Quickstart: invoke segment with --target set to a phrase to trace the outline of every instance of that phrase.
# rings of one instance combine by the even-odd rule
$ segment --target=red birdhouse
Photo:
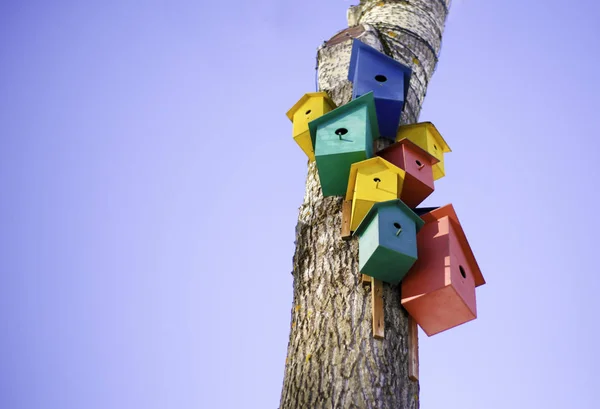
[[[418,259],[402,282],[401,295],[401,303],[429,337],[477,318],[475,287],[485,284],[485,281],[452,205],[448,204],[422,215],[425,224],[417,235]]]
[[[411,141],[405,138],[378,152],[377,155],[398,167],[406,171],[405,179],[400,199],[411,208],[414,208],[424,201],[434,190],[433,165],[439,162],[439,160]]]

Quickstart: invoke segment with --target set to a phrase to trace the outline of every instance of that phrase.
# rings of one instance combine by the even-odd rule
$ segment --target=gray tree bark
[[[383,408],[406,409],[419,408],[419,384],[408,378],[408,315],[401,306],[399,286],[384,284],[385,339],[379,340],[372,338],[372,325],[370,287],[362,287],[358,266],[358,240],[344,241],[340,239],[342,197],[322,197],[315,162],[309,165],[304,200],[300,208],[296,232],[296,249],[293,260],[294,295],[289,343],[280,405],[280,409],[316,408]],[[350,101],[352,86],[346,78],[351,51],[352,38],[357,38],[412,68],[413,72],[402,119],[405,124],[417,122],[429,81],[437,63],[444,26],[451,0],[361,0],[360,4],[347,10],[349,27],[336,35],[318,49],[318,90],[326,91],[339,106]],[[379,139],[376,149],[381,149],[390,143]]]

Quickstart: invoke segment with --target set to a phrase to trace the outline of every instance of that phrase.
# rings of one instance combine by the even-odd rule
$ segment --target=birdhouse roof
[[[384,167],[388,169],[392,172],[396,173],[404,177],[406,172],[402,169],[396,166],[384,159],[380,157],[375,157],[370,159],[369,159],[358,162],[356,162],[351,165],[346,196],[346,200],[352,200],[358,172],[361,168],[378,167]]]
[[[324,98],[326,103],[331,106],[331,110],[334,110],[336,107],[336,105],[326,92],[310,92],[312,93],[307,93],[302,96],[286,114],[289,119],[293,122],[293,117],[295,113],[299,110],[301,106],[307,102],[311,98]]]
[[[367,108],[371,130],[371,133],[373,140],[379,138],[379,130],[377,118],[373,91],[365,94],[313,120],[308,123],[310,133],[313,146],[315,146],[316,134],[318,126],[348,112],[356,109],[362,106],[366,106]]]
[[[443,206],[424,214],[420,217],[427,223],[434,222],[444,217],[449,217],[453,227],[457,234],[459,242],[464,252],[472,267],[475,281],[475,286],[477,287],[485,284],[485,280],[483,276],[464,232],[452,204]]]
[[[358,63],[360,54],[364,53],[372,56],[379,60],[384,64],[391,65],[401,70],[402,70],[404,78],[404,101],[406,101],[412,72],[411,68],[392,58],[357,39],[354,39],[353,42],[350,62],[348,74],[348,80],[354,83],[354,77],[356,70],[356,66]]]
[[[413,142],[407,138],[404,138],[376,153],[379,157],[397,149],[401,149],[403,145],[404,146],[409,147],[414,150],[424,155],[429,160],[431,165],[433,165],[439,162],[439,159],[438,159],[424,149],[420,147]]]
[[[400,126],[398,130],[398,134],[402,131],[411,129],[422,128],[424,127],[431,132],[434,137],[441,148],[443,152],[452,152],[449,146],[432,122],[420,122],[420,123],[405,125]]]
[[[395,207],[399,209],[409,217],[415,222],[417,233],[425,223],[418,215],[414,212],[403,202],[399,199],[395,199],[393,200],[376,203],[374,204],[354,232],[353,235],[358,235],[368,226],[375,215],[383,208],[391,207]]]

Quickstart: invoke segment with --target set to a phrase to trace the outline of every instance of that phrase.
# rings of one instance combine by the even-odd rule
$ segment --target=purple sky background
[[[290,324],[294,230],[304,191],[307,159],[291,138],[291,124],[284,114],[303,93],[315,91],[315,51],[320,44],[345,26],[348,1],[249,2],[127,1],[0,1],[0,409],[55,409],[276,408],[279,403]],[[600,272],[595,244],[600,227],[596,214],[598,179],[600,5],[594,1],[462,1],[455,1],[446,26],[440,61],[430,84],[420,120],[434,122],[454,151],[446,156],[446,174],[424,205],[453,203],[488,284],[477,290],[479,319],[430,338],[420,331],[421,407],[457,409],[598,409]]]

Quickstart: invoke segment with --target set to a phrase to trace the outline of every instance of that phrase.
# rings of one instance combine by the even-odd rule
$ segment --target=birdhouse
[[[434,190],[433,166],[440,161],[432,155],[409,140],[405,138],[378,152],[377,155],[383,158],[406,172],[400,198],[407,205],[412,208],[416,207],[428,197]]]
[[[399,199],[374,204],[353,234],[359,236],[359,268],[361,273],[382,281],[394,284],[400,282],[413,265],[417,259],[417,233],[424,223],[414,212]]]
[[[417,124],[405,125],[399,127],[397,132],[396,141],[404,139],[408,139],[438,159],[438,163],[433,165],[433,179],[437,180],[445,176],[444,163],[444,153],[451,152],[451,150],[439,132],[431,122],[422,122]]]
[[[402,282],[401,295],[401,302],[403,306],[421,327],[428,337],[477,318],[475,288],[486,283],[484,279],[451,203],[450,204],[433,210],[420,216],[426,223],[417,235],[417,243],[419,258]]]
[[[305,94],[286,114],[289,119],[293,122],[293,137],[296,142],[308,157],[311,162],[314,161],[314,152],[309,130],[308,123],[313,120],[336,108],[335,103],[331,100],[326,92],[314,92]]]
[[[377,115],[381,137],[394,140],[400,121],[401,114],[407,97],[412,69],[360,41],[355,39],[353,43],[348,78],[353,84],[353,90],[352,99],[357,98],[371,91],[374,93]]]
[[[380,202],[398,199],[403,189],[403,184],[405,177],[405,171],[382,158],[377,157],[351,164],[350,173],[346,195],[346,200],[352,200],[351,221],[350,231],[355,230],[375,203]]]
[[[312,142],[314,148],[316,165],[322,189],[323,196],[342,196],[346,194],[350,169],[353,163],[362,161],[373,156],[373,140],[377,139],[379,134],[374,102],[373,93],[368,93],[341,106],[322,116],[308,123]]]

